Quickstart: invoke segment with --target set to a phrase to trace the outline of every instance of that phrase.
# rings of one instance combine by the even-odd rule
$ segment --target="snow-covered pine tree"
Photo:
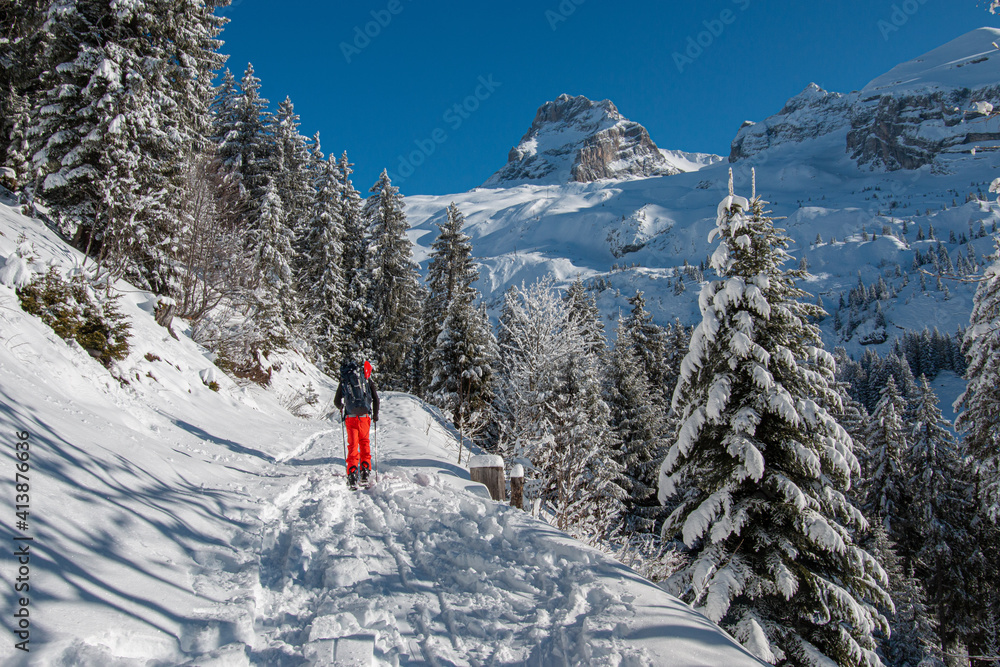
[[[27,140],[40,193],[60,214],[63,231],[72,236],[77,246],[94,254],[103,253],[103,264],[117,273],[129,272],[140,284],[164,292],[169,281],[172,222],[164,204],[171,189],[169,179],[184,151],[178,127],[165,110],[173,103],[159,71],[168,65],[155,47],[156,8],[139,1],[118,12],[107,12],[99,0],[67,4],[54,3],[48,7],[44,61],[50,66],[42,76],[39,92],[31,99]],[[129,182],[113,182],[107,171],[111,167]]]
[[[431,248],[427,277],[428,296],[424,304],[420,335],[422,347],[425,351],[425,359],[429,359],[437,345],[438,337],[443,329],[445,318],[454,299],[472,302],[478,299],[478,294],[473,285],[479,278],[478,269],[472,257],[472,246],[469,238],[463,231],[465,217],[453,202],[447,209],[445,221],[438,225],[440,231]],[[442,369],[427,362],[424,369],[422,386],[425,391],[431,384],[434,378]]]
[[[268,131],[271,121],[267,99],[260,97],[260,81],[255,75],[252,64],[248,64],[239,85],[234,87],[234,81],[227,72],[224,76],[219,96],[215,103],[215,123],[213,139],[218,148],[218,154],[226,167],[240,174],[240,186],[250,202],[261,202],[272,181],[272,169],[274,162],[274,142]],[[249,213],[248,224],[252,229],[258,226],[258,213]]]
[[[672,387],[668,387],[668,375],[672,370],[666,362],[669,356],[668,332],[653,321],[652,316],[646,309],[644,294],[637,290],[634,296],[627,299],[632,308],[629,316],[625,321],[625,328],[628,333],[627,338],[634,346],[633,350],[640,362],[639,372],[644,375],[652,392],[657,399],[667,399],[660,402],[666,404],[672,394]]]
[[[453,202],[447,210],[445,223],[439,225],[440,233],[432,245],[431,258],[428,268],[428,295],[424,305],[421,332],[424,363],[422,385],[428,400],[442,408],[463,433],[477,433],[486,427],[491,418],[490,409],[493,399],[492,388],[497,349],[488,318],[483,310],[475,307],[480,296],[473,283],[480,277],[472,256],[472,247],[469,237],[463,232],[464,216]]]
[[[352,184],[351,177],[353,170],[345,151],[339,160],[337,172],[340,184],[340,216],[344,229],[342,262],[341,266],[345,281],[345,311],[342,332],[345,355],[360,360],[374,360],[374,351],[371,324],[374,316],[369,298],[371,283],[368,231],[365,226],[362,197]]]
[[[969,326],[965,333],[965,352],[969,361],[965,374],[967,387],[956,403],[960,411],[956,420],[956,426],[962,434],[964,448],[980,472],[981,485],[979,489],[982,512],[996,523],[1000,523],[1000,412],[997,408],[1000,403],[1000,241],[997,241],[997,249],[992,257],[993,263],[985,270],[975,295]]]
[[[0,25],[5,26],[4,39],[0,39],[0,164],[14,169],[21,182],[28,184],[31,177],[27,138],[30,102],[37,93],[41,73],[47,69],[43,56],[48,50],[44,42],[51,34],[44,26],[46,0],[4,0],[0,5]]]
[[[903,512],[908,529],[901,535],[902,547],[901,552],[909,554],[918,577],[924,582],[928,606],[934,611],[943,645],[952,646],[974,626],[983,602],[976,599],[985,591],[973,590],[974,574],[968,570],[966,561],[976,548],[969,530],[974,513],[969,501],[972,495],[954,437],[938,406],[938,398],[923,375],[914,408],[908,448],[905,452],[905,468],[910,474],[907,486],[908,501]]]
[[[343,359],[344,347],[343,335],[346,302],[345,279],[342,269],[344,230],[341,215],[341,197],[339,172],[335,158],[322,159],[317,138],[314,156],[316,173],[313,185],[315,193],[302,245],[298,283],[303,302],[303,313],[321,366],[334,373]]]
[[[862,461],[866,482],[867,491],[863,509],[866,516],[883,524],[890,538],[898,545],[908,529],[904,515],[909,498],[907,488],[910,476],[905,466],[903,457],[909,446],[907,429],[904,425],[904,418],[908,410],[906,400],[899,394],[894,377],[890,375],[881,393],[881,397],[872,413],[867,433],[867,458]],[[912,567],[912,554],[903,551],[902,555],[906,569]]]
[[[427,391],[428,400],[441,408],[463,435],[474,437],[486,427],[491,418],[490,410],[493,400],[494,371],[497,355],[497,349],[486,311],[476,307],[471,294],[451,299],[442,328],[433,348],[429,353],[428,366],[433,372]]]
[[[287,224],[297,241],[303,240],[306,236],[315,197],[314,176],[310,171],[311,157],[306,140],[299,132],[300,120],[290,99],[286,97],[271,120],[270,134],[273,138],[275,147],[273,157],[274,162],[271,169],[286,216]],[[295,247],[297,254],[302,252],[302,246],[297,242]],[[298,269],[299,262],[295,262]]]
[[[820,404],[835,404],[834,359],[823,349],[818,329],[809,322],[818,312],[794,282],[802,273],[784,268],[789,240],[764,212],[764,201],[735,196],[731,194],[719,204],[717,225],[710,238],[721,237],[710,263],[720,278],[705,285],[698,300],[703,319],[695,331],[672,402],[682,425],[661,467],[660,498],[676,504],[662,531],[667,540],[679,536],[689,551],[690,562],[667,580],[668,588],[728,630],[752,652],[772,664],[881,666],[872,633],[888,624],[875,605],[889,605],[884,571],[874,558],[855,543],[851,532],[866,527],[865,519],[844,494],[858,469],[850,437]]]
[[[369,261],[371,284],[368,295],[372,311],[371,342],[377,369],[386,388],[404,391],[413,390],[411,373],[422,301],[422,291],[418,268],[412,257],[412,243],[407,236],[408,224],[403,210],[404,204],[398,189],[391,184],[387,173],[384,169],[378,182],[372,187],[363,214],[370,231]]]
[[[291,232],[288,228],[281,200],[272,183],[268,183],[256,213],[257,225],[248,232],[248,249],[255,259],[259,282],[256,289],[258,320],[257,325],[261,332],[261,340],[255,345],[267,355],[272,350],[288,346],[293,340],[293,327],[299,322],[300,313],[290,260],[293,255]]]
[[[889,634],[877,633],[879,652],[887,667],[944,667],[940,659],[942,652],[932,614],[926,603],[926,596],[921,583],[910,570],[906,570],[896,551],[896,546],[889,538],[882,523],[875,523],[865,537],[864,546],[884,567],[888,580],[893,607],[885,607],[880,610],[888,617],[891,630]]]
[[[628,533],[648,533],[653,530],[654,520],[661,508],[656,493],[659,465],[666,453],[666,421],[662,406],[657,400],[659,392],[652,391],[627,320],[619,317],[616,341],[609,358],[606,397],[611,413],[611,424],[621,444],[615,457],[621,466],[624,477],[623,486],[628,495],[623,518],[624,530]]]

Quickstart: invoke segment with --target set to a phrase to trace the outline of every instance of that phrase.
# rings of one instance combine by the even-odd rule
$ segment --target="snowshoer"
[[[358,485],[359,477],[362,484],[367,484],[371,470],[371,453],[369,433],[372,421],[377,422],[379,413],[379,399],[374,384],[371,380],[372,366],[367,360],[361,367],[354,360],[345,360],[340,369],[340,379],[334,399],[334,404],[341,414],[342,421],[346,427],[348,444],[347,464],[348,483],[353,489]]]

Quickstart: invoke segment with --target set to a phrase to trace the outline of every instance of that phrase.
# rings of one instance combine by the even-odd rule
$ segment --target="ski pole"
[[[346,433],[345,420],[343,416],[343,410],[340,413],[341,416],[342,432],[344,446],[345,458],[345,473],[347,468],[348,456],[348,449],[347,444]]]
[[[378,471],[379,449],[379,443],[377,433],[377,419],[374,423],[374,441],[375,439],[374,447],[375,477],[376,485],[378,482]]]

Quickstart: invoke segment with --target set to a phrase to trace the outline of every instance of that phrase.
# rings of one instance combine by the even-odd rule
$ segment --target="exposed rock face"
[[[943,154],[968,151],[975,145],[1000,141],[1000,126],[995,122],[988,123],[982,115],[969,111],[974,101],[999,99],[1000,85],[972,91],[965,89],[899,95],[889,94],[874,96],[861,100],[851,110],[850,119],[852,128],[847,137],[847,149],[859,164],[884,168],[888,170],[913,169],[932,163]]]
[[[893,69],[869,83],[863,90],[847,95],[826,92],[812,84],[802,93],[789,101],[781,112],[757,124],[744,124],[732,144],[730,162],[745,159],[777,146],[809,140],[846,129],[845,149],[860,166],[887,170],[916,169],[928,164],[941,163],[949,153],[968,152],[974,146],[987,150],[996,150],[1000,145],[1000,121],[971,110],[975,102],[990,102],[1000,107],[1000,55],[992,42],[1000,40],[1000,31],[990,28],[980,28]]]
[[[582,96],[572,97],[565,94],[539,108],[531,127],[509,154],[508,163],[484,184],[489,187],[528,182],[543,184],[574,182],[590,182],[602,179],[624,179],[676,174],[716,161],[716,156],[663,151],[658,148],[642,125],[624,118],[610,100],[594,102]]]

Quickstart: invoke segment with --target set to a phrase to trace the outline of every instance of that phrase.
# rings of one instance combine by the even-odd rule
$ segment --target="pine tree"
[[[433,353],[442,330],[447,313],[455,300],[465,301],[469,307],[479,296],[473,285],[479,278],[479,272],[473,260],[470,238],[463,232],[465,217],[453,202],[446,211],[446,220],[439,226],[439,234],[432,245],[427,277],[428,296],[424,306],[421,328],[421,343],[428,357]],[[429,387],[434,377],[441,369],[426,363],[423,375],[423,388]]]
[[[371,271],[369,253],[369,238],[362,211],[363,200],[351,182],[352,166],[345,151],[338,162],[337,171],[339,179],[339,216],[343,223],[344,231],[342,270],[345,281],[345,310],[342,331],[345,355],[355,359],[374,359],[374,344],[371,326],[374,316],[369,295],[371,288]]]
[[[227,72],[224,77],[219,97],[215,104],[216,113],[213,140],[218,148],[218,153],[225,166],[240,174],[240,187],[249,201],[260,202],[270,187],[275,187],[272,181],[275,145],[268,129],[271,124],[271,116],[268,110],[268,100],[260,96],[260,80],[256,77],[252,64],[248,65],[238,86]],[[252,213],[247,224],[252,228],[257,226],[259,218]]]
[[[934,610],[942,639],[946,645],[954,645],[956,637],[967,634],[969,627],[975,625],[973,609],[978,606],[972,586],[973,578],[965,563],[975,547],[969,529],[973,514],[967,500],[971,495],[952,430],[938,407],[938,399],[926,379],[922,377],[913,418],[909,448],[906,453],[906,468],[911,474],[906,488],[909,496],[905,512],[909,529],[902,537],[903,551],[910,554],[918,575],[925,584],[929,606]]]
[[[611,411],[611,424],[621,443],[616,459],[622,467],[624,477],[623,486],[628,495],[625,508],[624,525],[626,531],[632,533],[650,533],[653,529],[653,523],[659,512],[659,503],[655,493],[659,466],[666,452],[666,418],[646,375],[627,321],[621,317],[618,322],[616,342],[611,352],[608,371],[607,402]]]
[[[345,280],[342,268],[344,233],[340,202],[341,193],[337,162],[332,156],[326,160],[322,159],[317,140],[314,158],[316,165],[314,201],[306,227],[307,231],[302,242],[301,262],[298,282],[308,329],[314,339],[321,366],[330,370],[338,368],[344,353],[343,333],[346,301]]]
[[[878,633],[879,652],[887,667],[940,667],[941,648],[931,610],[927,606],[925,592],[920,582],[911,571],[905,568],[882,524],[876,522],[866,536],[863,546],[884,566],[889,584],[889,592],[894,606],[880,609],[889,619],[891,631],[888,635]]]
[[[644,294],[637,290],[635,295],[627,301],[633,307],[625,323],[626,329],[634,351],[640,362],[640,371],[646,379],[651,390],[664,402],[670,397],[673,388],[667,377],[678,370],[677,364],[668,363],[672,351],[667,331],[653,322],[652,315],[646,310]]]
[[[258,324],[262,332],[261,349],[267,354],[272,350],[288,346],[293,341],[293,327],[301,320],[290,259],[293,255],[291,232],[288,228],[282,202],[273,185],[268,184],[256,213],[257,226],[248,233],[248,248],[256,263],[259,280],[256,291],[261,320]]]
[[[185,151],[182,129],[167,110],[176,102],[160,73],[169,63],[159,46],[156,8],[139,1],[120,11],[106,12],[103,3],[93,0],[65,5],[53,3],[48,14],[45,62],[49,65],[30,104],[27,139],[40,193],[61,214],[64,232],[73,235],[76,246],[102,258],[100,263],[118,274],[126,273],[145,286],[163,293],[170,282],[170,250],[176,221],[167,207],[168,197],[175,189],[171,180]]]
[[[422,292],[417,266],[412,258],[412,243],[407,236],[408,227],[399,190],[391,184],[387,173],[384,169],[379,180],[370,190],[371,194],[365,205],[364,216],[370,230],[370,267],[371,283],[369,299],[373,314],[371,331],[377,369],[387,388],[403,391],[412,390],[410,373],[418,329]]]
[[[453,202],[447,210],[445,222],[439,226],[440,234],[432,245],[431,258],[428,268],[428,295],[425,301],[421,328],[422,346],[424,353],[423,386],[430,401],[444,409],[462,433],[477,433],[485,429],[491,418],[493,378],[497,352],[496,344],[485,312],[475,306],[480,296],[474,285],[480,276],[473,259],[470,239],[462,230],[465,218]]]
[[[313,176],[309,170],[311,158],[305,139],[299,132],[300,120],[290,99],[286,97],[273,117],[269,131],[274,141],[273,164],[271,168],[278,192],[282,199],[283,208],[286,214],[287,224],[297,239],[304,239],[309,220],[309,213],[314,205],[315,190],[312,182]]]
[[[682,424],[661,468],[660,498],[675,505],[662,530],[665,538],[680,537],[688,550],[690,562],[667,580],[669,589],[735,635],[750,651],[768,662],[807,665],[880,666],[872,633],[888,628],[874,604],[888,605],[883,568],[852,540],[852,531],[866,527],[865,519],[844,494],[858,468],[850,437],[820,404],[836,403],[833,357],[824,351],[817,328],[808,322],[819,313],[794,284],[801,272],[784,269],[789,239],[774,227],[759,198],[747,199],[730,194],[719,206],[716,234],[722,239],[711,260],[719,279],[704,286],[698,301],[704,319],[694,333],[672,404]]]
[[[882,523],[892,540],[898,544],[908,527],[902,517],[908,499],[907,489],[908,475],[903,462],[903,455],[909,447],[906,429],[903,422],[907,410],[906,402],[899,393],[894,379],[891,375],[882,392],[882,396],[872,413],[868,428],[867,447],[867,457],[862,463],[864,469],[867,489],[864,507],[865,515]],[[909,568],[912,564],[908,553],[904,564]]]
[[[494,369],[496,364],[497,348],[485,311],[475,307],[474,294],[452,299],[446,313],[441,332],[429,354],[428,366],[433,372],[427,391],[429,400],[442,408],[463,435],[476,435],[486,427],[491,417],[490,410],[493,400]]]
[[[1000,240],[991,265],[985,270],[975,295],[969,326],[965,334],[965,351],[969,361],[965,374],[968,386],[957,402],[960,412],[956,420],[956,426],[962,434],[964,447],[979,469],[983,483],[979,490],[983,513],[996,522],[1000,522],[1000,410],[996,410],[1000,402]]]
[[[37,93],[41,73],[47,69],[45,56],[49,51],[46,41],[51,35],[44,23],[46,15],[44,0],[1,0],[0,5],[0,25],[4,26],[4,39],[0,40],[0,165],[5,165],[13,168],[22,182],[30,182],[30,157],[27,144],[27,133],[29,129],[28,112],[31,100]]]

